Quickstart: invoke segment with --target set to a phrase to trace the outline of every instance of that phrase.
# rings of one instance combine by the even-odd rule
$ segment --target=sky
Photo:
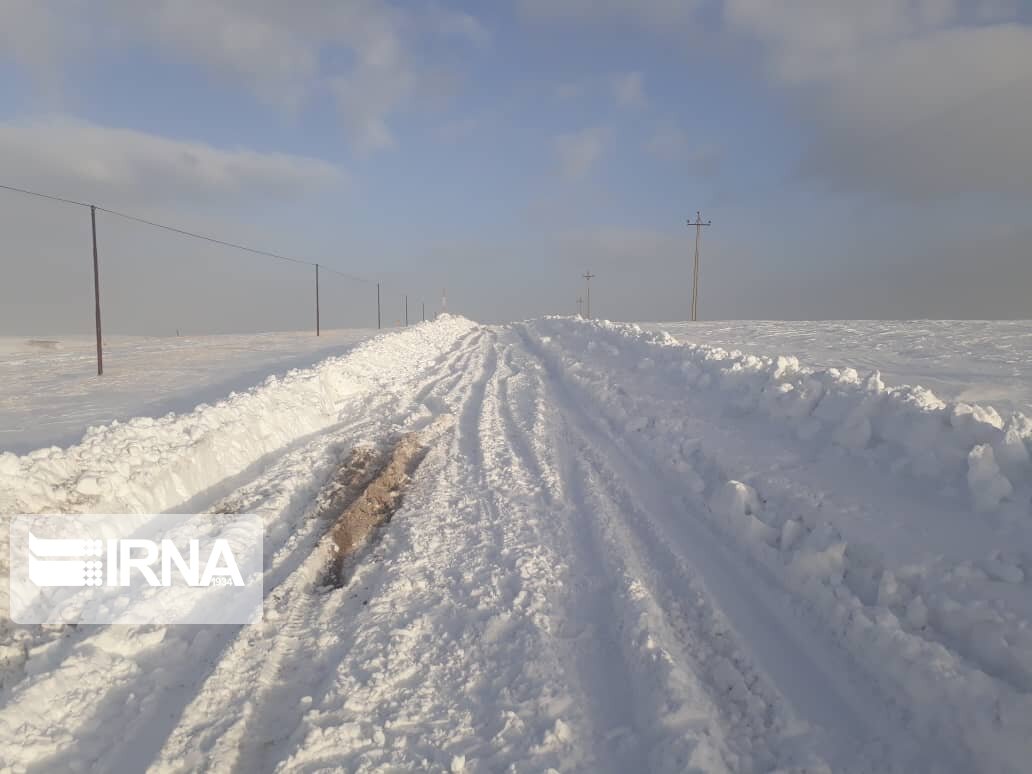
[[[505,2],[270,0],[0,0],[0,182],[86,202],[308,261],[363,280],[321,272],[324,326],[374,325],[379,281],[384,325],[403,321],[406,293],[411,321],[438,311],[446,288],[449,309],[488,323],[576,311],[590,269],[593,315],[620,320],[680,320],[689,317],[695,231],[685,222],[698,211],[714,224],[703,231],[698,314],[705,319],[930,318],[1032,318],[1032,4],[1027,0],[514,0]],[[313,324],[314,270],[187,239],[99,212],[97,233],[106,331],[151,334],[304,328]],[[0,191],[0,335],[87,333],[94,323],[89,210]]]

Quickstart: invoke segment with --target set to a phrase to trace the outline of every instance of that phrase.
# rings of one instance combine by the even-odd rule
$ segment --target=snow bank
[[[961,402],[946,402],[921,386],[886,387],[877,371],[864,375],[852,368],[813,369],[802,366],[794,355],[760,356],[703,345],[680,342],[665,332],[646,332],[637,326],[596,321],[580,323],[573,318],[548,318],[537,325],[544,335],[576,336],[587,352],[607,347],[610,355],[636,359],[638,369],[651,368],[660,360],[667,369],[681,372],[675,377],[683,389],[716,393],[736,415],[755,414],[774,419],[791,429],[798,439],[816,447],[835,446],[882,468],[890,475],[907,475],[934,482],[944,495],[964,494],[979,512],[997,511],[1011,505],[1010,512],[1028,516],[1028,491],[1032,482],[1032,420],[1018,412],[1003,419],[995,409]]]
[[[68,446],[79,442],[89,426],[142,417],[159,417],[171,412],[188,412],[201,403],[219,401],[232,391],[246,390],[271,374],[284,375],[290,370],[309,368],[329,357],[342,356],[359,343],[379,335],[376,329],[325,330],[317,337],[308,332],[287,332],[170,337],[110,336],[104,340],[105,376],[96,376],[95,338],[80,336],[62,337],[58,340],[31,340],[0,338],[0,452],[23,454],[49,445]]]
[[[0,513],[154,512],[173,509],[222,480],[240,473],[262,457],[312,433],[326,429],[345,418],[349,410],[361,411],[361,398],[375,394],[384,383],[421,373],[475,324],[461,317],[445,316],[436,322],[426,323],[369,340],[344,356],[331,358],[310,369],[292,371],[281,377],[269,377],[263,384],[210,405],[203,404],[186,414],[171,413],[161,418],[138,418],[90,428],[80,443],[65,449],[54,447],[40,449],[21,456],[0,453]]]
[[[642,328],[666,331],[682,341],[744,351],[774,357],[787,352],[797,356],[802,364],[816,368],[851,366],[861,371],[879,370],[887,385],[921,384],[945,400],[994,405],[1001,413],[1019,411],[1032,416],[1032,320],[928,320],[900,321],[856,320],[790,321],[735,321],[642,323]]]

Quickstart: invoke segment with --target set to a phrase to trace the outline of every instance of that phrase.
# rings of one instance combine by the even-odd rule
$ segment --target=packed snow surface
[[[248,627],[19,627],[5,620],[0,631],[0,769],[121,771],[289,771],[1024,772],[1032,758],[1032,423],[1023,414],[893,383],[868,366],[804,364],[790,352],[747,354],[632,326],[556,317],[493,328],[447,316],[365,341],[347,352],[182,414],[142,418],[91,429],[77,445],[0,456],[0,512],[230,511],[260,514],[267,530],[264,623]],[[342,462],[363,445],[382,450],[413,431],[430,447],[394,517],[355,556],[343,587],[327,586],[320,497]]]

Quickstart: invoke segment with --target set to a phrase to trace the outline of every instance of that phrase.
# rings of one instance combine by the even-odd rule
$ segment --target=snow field
[[[319,338],[308,332],[168,337],[108,336],[104,338],[105,375],[96,376],[95,339],[85,336],[58,337],[45,346],[32,339],[0,337],[0,450],[22,454],[50,445],[69,446],[78,442],[89,427],[143,416],[160,417],[170,412],[189,413],[197,404],[221,401],[229,392],[246,390],[272,374],[284,374],[291,369],[308,368],[329,357],[345,354],[351,347],[378,334],[375,329],[325,330]]]
[[[701,344],[775,358],[786,353],[797,357],[802,364],[817,370],[851,367],[862,372],[878,371],[888,386],[923,385],[944,400],[995,407],[1003,415],[1019,412],[1032,416],[1032,359],[1027,355],[1032,348],[1032,320],[933,320],[899,321],[859,320],[847,321],[821,320],[817,321],[719,321],[643,323],[642,328],[666,331],[684,343]]]

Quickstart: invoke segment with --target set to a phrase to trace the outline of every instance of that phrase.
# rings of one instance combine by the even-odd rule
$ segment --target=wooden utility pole
[[[590,280],[596,276],[589,271],[582,275],[586,282],[587,289],[586,294],[586,315],[587,319],[591,319],[590,296]]]
[[[99,282],[99,266],[97,242],[96,217],[96,206],[90,205],[91,216],[92,242],[95,300],[95,316],[96,338],[97,368],[98,377],[103,374],[102,333]]]
[[[701,219],[701,213],[697,210],[697,218],[695,224],[688,218],[687,225],[696,227],[696,235],[694,261],[691,306],[691,321],[697,321],[698,297],[699,267],[700,261],[700,240],[702,227],[704,227],[712,225],[711,221],[703,222]]]

